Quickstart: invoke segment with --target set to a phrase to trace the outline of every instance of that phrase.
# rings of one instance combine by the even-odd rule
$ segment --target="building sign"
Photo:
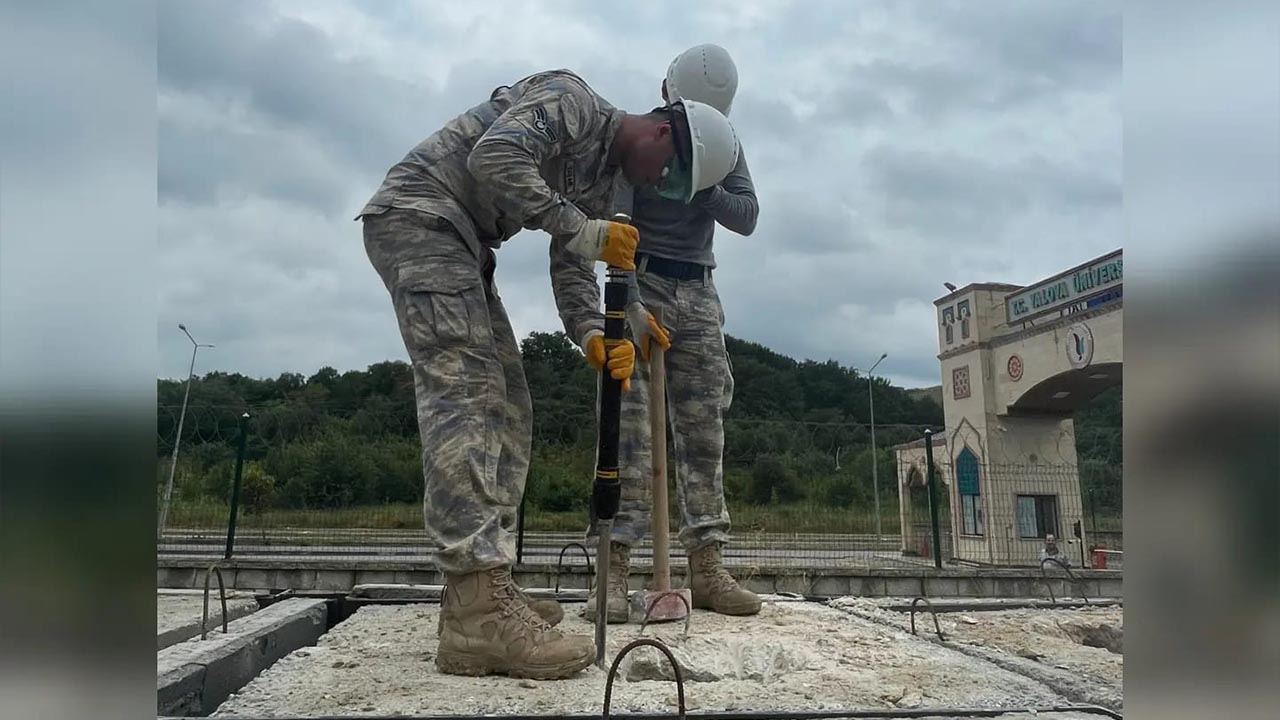
[[[1068,328],[1066,335],[1066,350],[1071,368],[1080,369],[1088,366],[1091,362],[1094,351],[1094,339],[1090,328],[1081,322]]]
[[[1100,295],[1113,293],[1122,286],[1123,278],[1122,249],[1007,296],[1005,301],[1007,322],[1011,325],[1082,302]]]

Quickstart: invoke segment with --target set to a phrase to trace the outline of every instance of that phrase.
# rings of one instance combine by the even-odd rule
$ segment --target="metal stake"
[[[596,564],[596,665],[604,671],[608,604],[608,576],[610,565],[610,549],[613,521],[620,505],[619,445],[622,381],[613,379],[607,365],[609,350],[625,342],[625,312],[629,271],[610,266],[607,270],[604,296],[605,310],[604,342],[607,360],[601,370],[600,389],[600,412],[597,463],[591,506],[599,535]],[[614,215],[614,222],[630,223],[630,217],[623,215]]]

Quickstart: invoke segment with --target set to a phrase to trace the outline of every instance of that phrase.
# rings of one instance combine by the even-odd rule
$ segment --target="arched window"
[[[981,507],[980,472],[978,457],[966,446],[956,458],[956,474],[958,489],[961,501],[962,533],[969,535],[984,535],[984,526]]]

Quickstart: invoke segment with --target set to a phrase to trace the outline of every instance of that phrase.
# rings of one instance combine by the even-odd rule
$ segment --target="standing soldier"
[[[513,582],[514,540],[511,531],[525,486],[531,446],[532,409],[517,342],[494,284],[495,250],[523,228],[545,230],[556,248],[582,260],[633,269],[637,230],[605,219],[616,178],[680,198],[723,177],[704,171],[721,166],[716,157],[737,154],[727,119],[713,109],[691,101],[645,115],[630,115],[611,106],[574,73],[559,70],[536,74],[495,90],[486,101],[449,121],[394,166],[362,212],[366,252],[390,294],[403,339],[413,365],[420,435],[423,443],[424,522],[447,586],[441,605],[437,667],[444,673],[471,675],[499,673],[542,680],[575,675],[594,660],[594,643],[590,637],[565,635],[552,627],[564,613],[554,602],[534,605]],[[635,350],[627,342],[611,350],[607,361],[612,377],[625,380],[632,372]]]
[[[733,381],[723,333],[724,312],[711,274],[715,265],[712,243],[716,222],[741,235],[750,235],[756,226],[758,203],[742,150],[722,182],[701,190],[687,203],[673,201],[645,186],[615,197],[615,209],[628,213],[641,234],[636,259],[641,295],[647,308],[661,308],[665,330],[633,322],[644,359],[648,358],[649,336],[671,350],[665,354],[667,392],[674,445],[678,503],[681,519],[679,538],[689,554],[689,584],[694,607],[731,615],[754,615],[761,607],[759,597],[739,585],[723,566],[721,548],[729,539],[730,522],[723,491],[723,415],[732,400]],[[623,398],[620,464],[623,485],[622,502],[613,524],[607,619],[611,623],[628,621],[627,588],[629,549],[651,530],[651,456],[646,364],[640,364],[631,379],[633,391]],[[737,88],[737,70],[726,49],[710,44],[690,48],[670,63],[661,93],[666,102],[705,102],[727,116]],[[580,269],[586,266],[568,255],[553,253],[553,284],[565,326],[598,368],[603,354],[596,283],[585,279]],[[594,593],[589,599],[585,615],[594,619],[596,604]],[[593,522],[587,538],[597,535]]]

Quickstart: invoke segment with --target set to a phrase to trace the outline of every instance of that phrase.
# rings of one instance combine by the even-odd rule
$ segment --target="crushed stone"
[[[955,707],[1008,708],[1061,705],[1068,702],[1047,685],[928,641],[816,603],[766,602],[758,616],[734,618],[695,610],[688,637],[682,637],[683,622],[648,626],[643,636],[662,638],[680,662],[686,679],[686,705],[688,710],[794,710]],[[442,675],[434,665],[437,605],[366,606],[321,638],[319,645],[289,654],[231,697],[214,713],[214,717],[317,715],[600,713],[606,674],[593,666],[567,680],[538,682],[495,676],[479,678]],[[676,693],[665,658],[654,648],[640,647],[624,658],[613,692],[613,712],[669,712],[675,709]],[[609,659],[639,634],[639,623],[609,626]],[[580,604],[567,604],[563,631],[592,637],[593,626],[579,616]]]

